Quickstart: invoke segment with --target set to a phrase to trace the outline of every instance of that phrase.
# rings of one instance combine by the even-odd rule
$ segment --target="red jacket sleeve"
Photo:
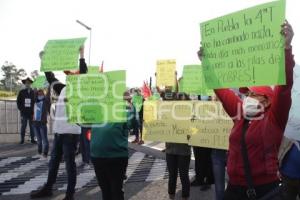
[[[293,68],[295,65],[294,57],[292,54],[292,49],[287,49],[289,50],[285,50],[285,63],[286,81],[286,85],[282,85],[274,87],[274,96],[271,103],[271,112],[273,116],[276,121],[276,123],[283,131],[285,128],[287,123],[292,100],[291,99],[291,91],[293,84]]]
[[[234,121],[239,117],[241,109],[238,108],[241,108],[242,102],[241,100],[232,90],[228,89],[215,89],[215,92],[217,96],[223,105],[224,108],[227,113],[233,120]]]

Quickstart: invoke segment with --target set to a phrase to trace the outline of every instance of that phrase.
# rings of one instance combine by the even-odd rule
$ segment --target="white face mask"
[[[243,101],[243,111],[245,116],[252,117],[256,116],[256,115],[262,111],[261,109],[260,102],[258,100],[251,97],[246,97]]]

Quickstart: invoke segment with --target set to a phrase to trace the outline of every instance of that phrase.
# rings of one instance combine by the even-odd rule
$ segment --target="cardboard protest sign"
[[[204,50],[204,55],[202,63],[205,81],[209,88],[235,88],[247,86],[274,85],[278,85],[285,84],[285,72],[284,39],[280,32],[285,19],[285,1],[275,1],[237,12],[211,20],[201,23],[201,34],[202,46]]]
[[[156,76],[156,85],[160,87],[163,86],[175,86],[175,80],[176,64],[176,60],[159,60],[157,61]]]
[[[41,67],[41,71],[45,72],[52,71],[56,71],[71,70],[78,69],[78,59],[79,51],[80,47],[85,43],[86,38],[78,38],[74,39],[69,39],[53,40],[49,40],[46,44],[44,48],[44,53],[42,58]]]
[[[141,109],[143,105],[143,96],[139,95],[134,95],[132,98],[132,102],[134,106],[135,107],[137,112],[139,112]]]
[[[211,96],[215,93],[210,89],[208,89],[204,79],[202,67],[201,65],[185,65],[183,69],[183,74],[182,78],[179,83],[179,91],[182,92],[189,94],[203,95],[210,96]]]
[[[146,101],[144,104],[144,116],[143,139],[145,140],[166,142],[183,143],[193,146],[197,146],[222,149],[228,149],[229,137],[233,123],[223,109],[221,102],[207,101],[198,102],[188,101],[168,101],[163,102],[157,101]]]
[[[32,88],[43,89],[43,88],[47,88],[49,85],[46,79],[46,77],[41,75],[42,76],[38,76],[34,81],[32,85]]]
[[[88,69],[88,74],[99,74],[100,73],[99,68],[98,66],[89,66]]]
[[[100,74],[91,74],[77,75],[67,76],[67,97],[68,101],[67,103],[68,119],[70,123],[94,123],[92,124],[102,123],[123,122],[127,120],[126,117],[126,104],[123,98],[123,94],[126,89],[126,85],[125,83],[126,79],[125,75],[125,71],[113,71]]]

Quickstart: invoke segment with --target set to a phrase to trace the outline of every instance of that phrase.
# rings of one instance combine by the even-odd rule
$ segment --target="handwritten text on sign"
[[[78,69],[78,59],[79,51],[80,47],[85,43],[86,38],[77,38],[75,39],[51,40],[49,40],[46,44],[44,48],[44,54],[42,58],[41,69],[41,71],[47,72],[48,71],[56,71],[71,70]]]
[[[126,89],[125,80],[125,71],[113,71],[100,74],[93,74],[77,75],[67,76],[67,103],[68,119],[70,123],[95,123],[93,124],[101,123],[122,122],[126,121],[126,105],[123,99],[123,94]]]
[[[228,144],[229,136],[233,123],[223,109],[222,105],[218,102],[204,102],[180,101],[164,102],[156,101],[155,103],[146,101],[144,104],[144,131],[143,138],[144,140],[168,142],[181,143],[186,143],[193,146],[197,146],[224,149],[228,149]]]
[[[211,96],[213,95],[213,91],[208,89],[205,82],[203,75],[203,70],[201,65],[185,65],[183,71],[183,77],[180,81],[179,86],[180,84],[180,92],[184,92],[188,94],[206,95]]]
[[[235,88],[244,86],[263,85],[272,85],[285,84],[284,61],[284,42],[283,37],[280,33],[282,25],[285,19],[285,1],[276,1],[237,12],[202,23],[201,24],[201,30],[202,46],[204,49],[204,57],[202,63],[205,80],[209,88],[226,88],[231,87]]]
[[[159,86],[174,86],[175,84],[175,78],[176,64],[176,60],[159,60],[157,61],[156,80],[156,85]]]

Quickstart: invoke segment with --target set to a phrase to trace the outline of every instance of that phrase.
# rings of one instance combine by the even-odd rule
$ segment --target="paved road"
[[[29,196],[30,191],[38,189],[45,183],[47,175],[47,168],[48,160],[42,159],[36,155],[36,146],[29,144],[22,145],[12,144],[0,144],[0,200],[21,200],[30,199]],[[126,199],[140,199],[151,200],[155,199],[159,200],[168,199],[167,190],[167,179],[168,175],[164,155],[159,150],[163,148],[163,144],[148,143],[143,146],[130,145],[130,155],[127,173],[128,178],[125,182],[125,189]],[[82,164],[80,155],[76,159],[78,171],[76,190],[76,199],[101,199],[101,192],[97,184],[92,166],[87,166]],[[57,182],[54,187],[55,191],[53,197],[48,199],[62,199],[66,186],[66,173],[64,169],[64,163],[61,163]],[[212,190],[205,192],[200,192],[199,188],[192,188],[191,195],[191,199],[201,199],[205,200],[212,199]],[[178,181],[178,199],[180,199],[180,181]],[[194,176],[194,170],[190,168],[190,177]]]

